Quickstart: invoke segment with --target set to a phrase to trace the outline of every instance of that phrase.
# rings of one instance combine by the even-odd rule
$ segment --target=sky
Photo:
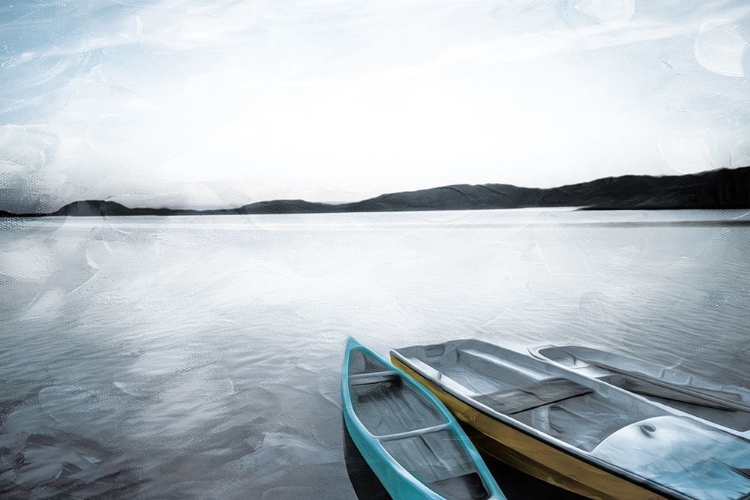
[[[750,2],[739,1],[629,0],[318,0],[230,1],[160,0],[7,0],[0,3],[0,210],[48,212],[77,199],[109,199],[129,206],[228,207],[274,198],[337,202],[364,199],[384,193],[453,184],[503,183],[548,187],[625,174],[670,175],[750,165]]]

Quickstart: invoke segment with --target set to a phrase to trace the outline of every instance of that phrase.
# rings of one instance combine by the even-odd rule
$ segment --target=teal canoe
[[[439,400],[409,376],[367,348],[350,338],[347,343],[342,372],[342,406],[345,426],[355,445],[391,497],[396,500],[427,499],[478,500],[500,500],[505,498],[478,452],[450,412]]]

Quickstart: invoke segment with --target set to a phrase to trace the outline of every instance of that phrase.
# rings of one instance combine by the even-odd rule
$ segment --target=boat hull
[[[655,500],[671,498],[651,490],[645,485],[638,484],[613,472],[597,466],[537,438],[513,426],[487,415],[457,398],[392,356],[392,363],[422,384],[440,399],[465,426],[467,433],[478,448],[513,467],[532,476],[570,491],[593,499],[608,500]]]

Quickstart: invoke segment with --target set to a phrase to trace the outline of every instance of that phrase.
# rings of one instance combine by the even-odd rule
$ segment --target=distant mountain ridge
[[[89,200],[73,202],[52,213],[18,214],[0,211],[1,217],[79,216],[208,215],[237,214],[279,214],[459,210],[547,207],[578,207],[591,210],[651,209],[713,209],[750,208],[750,166],[734,169],[723,169],[681,176],[661,176],[631,175],[605,178],[587,182],[552,188],[529,188],[503,184],[455,185],[405,192],[386,194],[362,201],[339,204],[318,203],[301,200],[278,200],[258,202],[231,209],[212,209],[208,210],[153,208],[129,208],[113,201]]]

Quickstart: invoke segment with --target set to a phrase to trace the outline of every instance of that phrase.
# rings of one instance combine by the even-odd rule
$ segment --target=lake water
[[[191,217],[0,219],[0,497],[40,498],[69,493],[79,499],[104,495],[110,498],[355,499],[344,462],[339,397],[343,345],[349,334],[386,356],[389,348],[471,336],[520,350],[550,344],[580,344],[614,350],[739,385],[750,384],[750,214],[743,211],[586,212],[567,210],[502,210],[469,212]]]

